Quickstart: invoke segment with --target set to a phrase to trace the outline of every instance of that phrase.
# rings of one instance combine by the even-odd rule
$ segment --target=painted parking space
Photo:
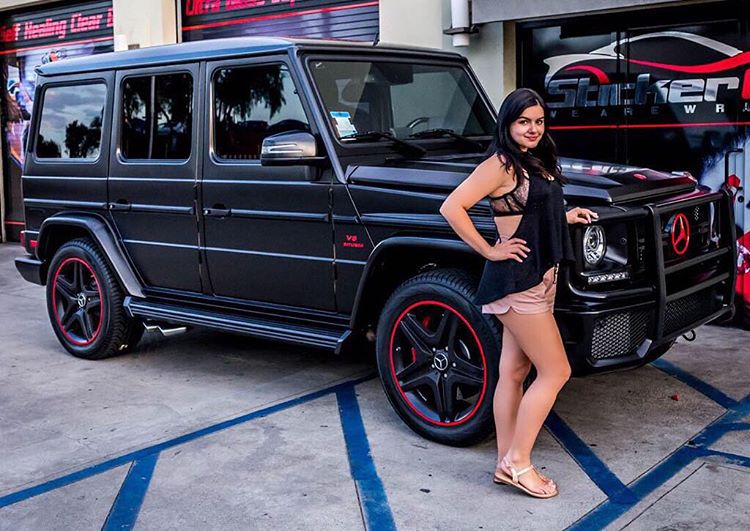
[[[4,367],[1,378],[0,451],[5,458],[0,466],[0,529],[46,529],[93,528],[118,529],[211,528],[310,529],[480,529],[651,528],[675,524],[750,528],[750,496],[743,481],[750,472],[750,368],[741,361],[750,332],[707,326],[693,343],[680,342],[662,362],[637,370],[570,382],[541,436],[533,459],[562,486],[559,498],[540,502],[491,483],[494,440],[463,450],[436,445],[411,433],[390,408],[368,363],[340,360],[323,354],[199,332],[168,341],[152,340],[136,353],[101,363],[84,362],[62,354],[40,313],[43,290],[21,288],[21,280],[0,298],[0,316],[15,323],[0,332]],[[9,248],[0,246],[0,273],[10,272]],[[22,333],[25,318],[41,327],[34,336]]]

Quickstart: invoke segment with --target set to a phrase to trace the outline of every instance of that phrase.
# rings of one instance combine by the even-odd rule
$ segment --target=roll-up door
[[[0,22],[0,71],[2,75],[2,125],[3,159],[4,221],[7,240],[17,240],[24,227],[24,216],[21,186],[24,157],[24,146],[33,105],[36,80],[35,67],[46,63],[111,51],[113,47],[113,19],[111,1],[50,4],[46,9],[26,10],[8,13]]]
[[[214,38],[244,36],[276,36],[306,38],[330,38],[350,40],[372,41],[376,38],[379,28],[379,0],[182,0],[181,20],[183,42]]]

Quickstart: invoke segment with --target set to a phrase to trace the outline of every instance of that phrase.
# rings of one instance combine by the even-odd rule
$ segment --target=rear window
[[[93,84],[49,87],[44,93],[42,113],[36,145],[36,154],[39,159],[83,159],[94,160],[98,158],[100,151],[102,122],[107,90],[103,83]]]

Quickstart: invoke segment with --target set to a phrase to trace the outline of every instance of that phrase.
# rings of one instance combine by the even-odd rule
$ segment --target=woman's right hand
[[[513,238],[502,242],[498,241],[495,245],[491,247],[487,259],[492,261],[496,261],[512,259],[521,262],[527,257],[530,250],[526,245],[526,241],[520,238]]]

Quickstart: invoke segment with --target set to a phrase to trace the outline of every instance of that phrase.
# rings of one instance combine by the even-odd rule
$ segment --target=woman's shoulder
[[[496,152],[492,154],[480,163],[478,167],[484,169],[502,174],[506,174],[510,176],[514,175],[514,169],[512,164],[508,164],[508,160],[505,155]]]

